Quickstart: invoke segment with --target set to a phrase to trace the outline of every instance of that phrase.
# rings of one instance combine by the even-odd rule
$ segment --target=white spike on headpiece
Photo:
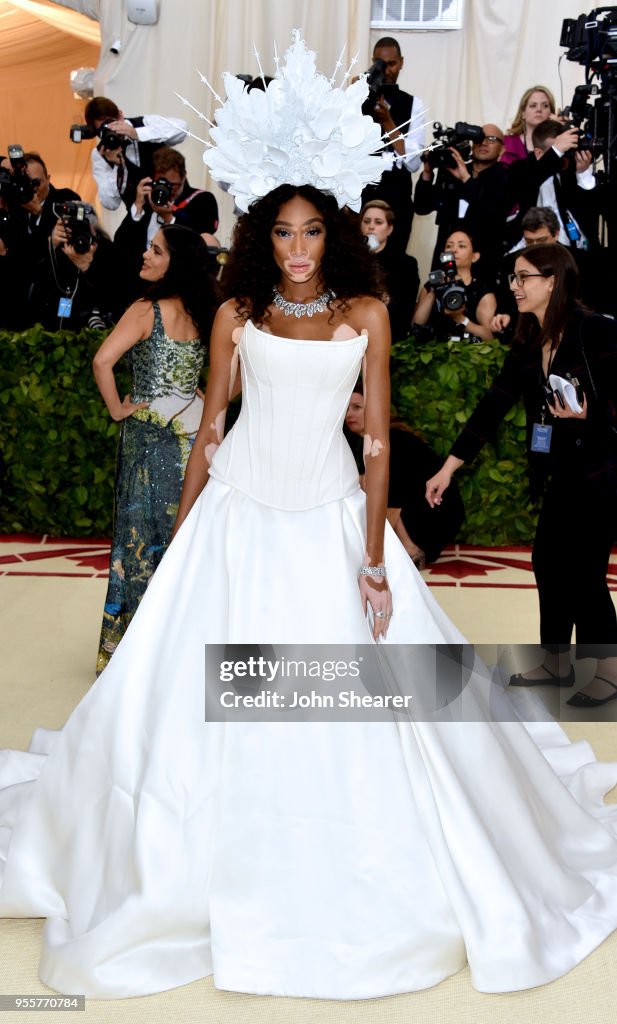
[[[201,80],[202,84],[205,84],[211,92],[218,103],[222,103],[224,102],[203,73],[197,68],[197,72]]]
[[[205,121],[213,128],[216,126],[213,123],[204,113],[199,111],[189,100],[185,98],[180,94],[176,92],[175,94],[185,106],[189,107],[200,119]]]
[[[334,85],[338,72],[342,66],[342,59],[345,52],[346,46],[344,45],[339,56],[334,68],[334,70],[329,82],[330,86]]]
[[[387,156],[375,154],[381,148],[381,128],[370,116],[362,114],[362,104],[369,92],[364,76],[346,87],[338,87],[315,70],[315,53],[307,49],[299,30],[294,30],[292,43],[280,67],[275,54],[276,75],[265,91],[247,88],[243,82],[229,72],[224,75],[226,100],[215,112],[216,124],[209,133],[214,145],[204,153],[204,160],[215,180],[225,185],[240,209],[247,211],[251,203],[282,184],[308,184],[333,193],[339,203],[359,211],[363,186],[377,181],[389,166]],[[345,81],[356,61],[355,57],[345,75]]]

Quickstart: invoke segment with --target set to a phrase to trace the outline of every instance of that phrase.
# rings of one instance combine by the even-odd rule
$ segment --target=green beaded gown
[[[178,342],[168,337],[164,329],[159,304],[153,302],[154,322],[151,335],[134,346],[127,354],[132,374],[131,401],[149,403],[149,407],[138,411],[122,422],[116,470],[114,527],[110,563],[109,583],[105,603],[96,670],[98,676],[105,668],[123,635],[168,544],[175,519],[187,461],[200,421],[203,404],[197,391],[204,360],[204,345],[200,339]]]

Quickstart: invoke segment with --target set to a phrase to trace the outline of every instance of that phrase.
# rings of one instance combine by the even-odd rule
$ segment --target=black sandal
[[[566,677],[561,677],[552,672],[542,663],[540,667],[548,674],[548,678],[544,679],[528,679],[521,673],[517,673],[511,676],[509,685],[516,687],[527,687],[541,685],[554,685],[563,688],[571,687],[575,682],[575,674],[573,665]],[[616,687],[616,697],[617,695],[617,685]]]
[[[617,699],[617,684],[612,681],[598,675],[593,677],[606,683],[614,689],[615,693],[603,698],[596,698],[581,692],[574,694],[566,703],[571,706],[586,708],[592,708],[600,706]]]

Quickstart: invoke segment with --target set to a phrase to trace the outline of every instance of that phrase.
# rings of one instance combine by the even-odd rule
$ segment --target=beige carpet
[[[364,1002],[334,1002],[257,997],[216,991],[209,979],[161,995],[114,1002],[87,1001],[86,1018],[89,1024],[154,1022],[230,1024],[458,1024],[615,1024],[617,1017],[617,932],[573,972],[551,985],[521,993],[495,996],[474,992],[467,970],[428,991]],[[33,569],[26,558],[18,572],[12,560],[15,544],[0,545],[9,561],[0,560],[0,643],[3,654],[0,675],[0,747],[26,747],[34,726],[60,727],[91,681],[105,584],[98,561],[67,572],[63,559],[48,558],[44,575],[28,575]],[[488,645],[537,642],[536,593],[525,585],[504,586],[503,571],[500,586],[437,586],[434,593],[470,641]],[[38,921],[4,921],[0,923],[0,994],[50,994],[36,976],[42,924]],[[617,760],[617,724],[587,724],[568,722],[565,728],[572,739],[587,737],[601,760]],[[39,1012],[22,1012],[16,1019],[1,1013],[0,1019],[27,1021],[39,1024],[46,1018]],[[66,1024],[83,1019],[77,1013],[55,1012],[50,1019]]]

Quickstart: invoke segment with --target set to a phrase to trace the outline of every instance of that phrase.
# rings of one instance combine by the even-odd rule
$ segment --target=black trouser
[[[567,480],[550,480],[538,521],[532,559],[539,595],[541,645],[551,652],[568,650],[573,628],[576,629],[577,657],[608,657],[617,655],[617,616],[606,578],[612,543],[617,535],[617,495],[596,491],[574,476]]]

